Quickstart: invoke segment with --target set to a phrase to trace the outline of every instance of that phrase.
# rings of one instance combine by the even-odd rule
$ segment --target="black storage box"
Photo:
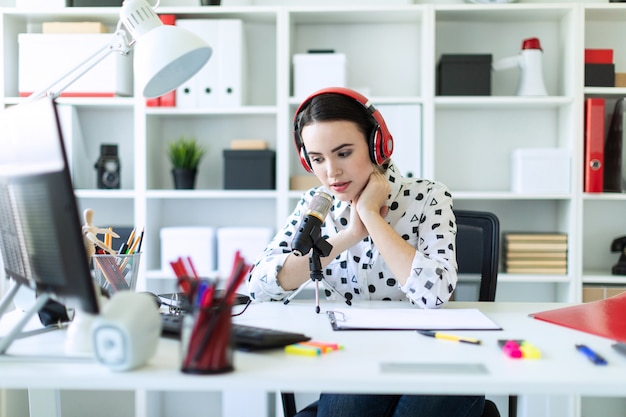
[[[442,54],[437,69],[437,95],[458,95],[465,96],[470,95],[475,96],[491,95],[491,72],[492,54]]]
[[[585,75],[584,73],[585,86],[608,87],[615,87],[615,64],[585,64]]]
[[[275,152],[271,150],[233,150],[227,149],[223,151],[224,159],[224,189],[275,189]]]
[[[124,0],[71,0],[71,5],[74,7],[120,7]]]

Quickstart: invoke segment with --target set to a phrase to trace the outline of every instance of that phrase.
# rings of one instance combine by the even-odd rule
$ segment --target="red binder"
[[[584,192],[603,192],[604,184],[604,135],[605,113],[605,98],[587,98],[585,105],[585,128],[584,179]]]
[[[603,300],[601,300],[537,313],[530,315],[536,319],[614,340],[622,343],[626,343],[626,292]]]

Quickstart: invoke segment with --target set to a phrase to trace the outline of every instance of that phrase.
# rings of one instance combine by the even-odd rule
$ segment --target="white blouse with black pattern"
[[[390,207],[386,219],[396,232],[417,249],[412,264],[411,274],[402,287],[385,263],[375,245],[369,237],[340,254],[324,270],[325,285],[333,286],[338,292],[353,300],[409,300],[414,304],[423,308],[438,308],[449,300],[457,284],[457,266],[455,252],[456,227],[451,195],[446,186],[440,183],[423,179],[403,178],[391,162],[385,173],[392,188],[386,204]],[[255,301],[282,300],[294,292],[283,289],[278,283],[277,274],[291,251],[291,242],[316,189],[311,189],[305,193],[288,219],[286,225],[273,239],[256,261],[248,279],[248,288],[251,298]],[[322,235],[327,239],[347,227],[350,217],[350,204],[335,199],[322,227]],[[332,297],[332,293],[326,291],[327,296]]]

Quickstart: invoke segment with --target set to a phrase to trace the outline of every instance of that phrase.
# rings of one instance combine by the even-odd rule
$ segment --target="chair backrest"
[[[462,301],[495,301],[499,259],[499,219],[493,213],[480,211],[460,210],[455,210],[457,228],[456,249],[459,277],[459,282],[455,291],[455,300]]]

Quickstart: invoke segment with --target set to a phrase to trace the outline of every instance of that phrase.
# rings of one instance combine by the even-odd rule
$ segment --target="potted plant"
[[[195,138],[188,138],[182,136],[178,139],[168,144],[167,154],[173,167],[172,172],[174,180],[175,189],[194,189],[197,170],[199,164],[206,151],[197,141]]]

